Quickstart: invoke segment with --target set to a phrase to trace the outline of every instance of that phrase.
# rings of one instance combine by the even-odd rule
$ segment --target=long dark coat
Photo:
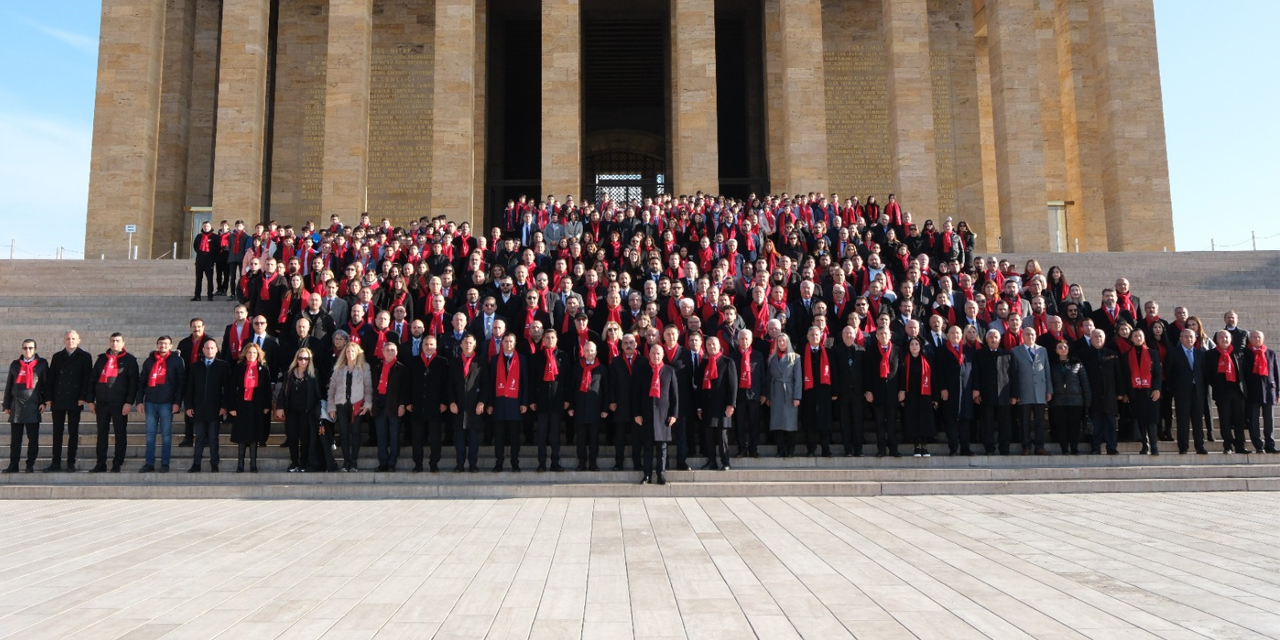
[[[20,367],[20,359],[15,359],[10,365],[3,398],[3,409],[10,411],[10,424],[40,424],[42,415],[40,405],[49,400],[50,393],[49,382],[49,366],[47,361],[37,355],[33,373],[34,385],[28,389],[25,382],[17,385],[16,380]]]
[[[270,374],[267,366],[260,362],[256,364],[258,381],[250,400],[245,400],[244,375],[249,362],[236,363],[232,370],[228,402],[229,410],[234,410],[238,414],[232,419],[231,441],[238,444],[249,444],[256,441],[260,444],[265,444],[270,431],[270,420],[269,411],[272,399]]]
[[[802,359],[798,365],[801,371],[802,382],[800,388],[801,393],[800,422],[805,431],[830,432],[833,427],[832,413],[835,391],[834,383],[838,380],[834,370],[835,366],[832,355],[825,347],[819,347],[818,351],[814,351],[806,342],[798,351]],[[821,360],[824,351],[827,355],[827,359],[830,370],[829,381],[833,384],[822,384],[821,379]],[[812,375],[812,388],[804,391],[804,361],[807,357]]]
[[[585,367],[583,360],[575,360],[567,370],[561,369],[562,386],[574,412],[573,419],[578,425],[593,425],[603,423],[601,413],[606,411],[605,397],[609,388],[609,367],[601,360],[597,359],[596,364],[591,373],[591,380],[585,392],[580,389]]]
[[[449,365],[447,403],[457,403],[459,412],[455,417],[455,427],[466,429],[483,428],[483,418],[475,413],[477,405],[483,400],[485,373],[485,359],[480,353],[476,352],[464,376],[464,359],[460,356],[450,360]]]
[[[903,438],[910,441],[918,439],[932,440],[937,435],[937,427],[934,419],[933,392],[926,394],[922,393],[922,383],[924,364],[927,360],[923,354],[915,356],[907,355],[902,364],[902,380],[906,397],[902,404],[903,418]],[[933,374],[931,370],[930,381],[932,388]]]
[[[1120,358],[1123,374],[1120,382],[1128,399],[1132,416],[1141,425],[1157,424],[1160,418],[1160,402],[1152,399],[1153,392],[1160,390],[1162,385],[1162,371],[1161,364],[1157,350],[1145,346],[1141,348],[1150,356],[1151,365],[1150,388],[1136,388],[1133,384],[1133,376],[1128,357]]]
[[[53,410],[79,410],[79,402],[86,400],[90,386],[93,382],[90,376],[93,368],[93,356],[78,347],[71,354],[67,353],[65,349],[61,349],[52,356],[49,366],[50,399]]]
[[[973,419],[974,415],[974,407],[972,396],[974,385],[974,351],[962,345],[963,365],[948,344],[936,353],[933,362],[933,383],[936,399],[939,403],[938,410],[948,415],[954,415],[963,420]],[[941,395],[942,390],[947,390],[947,400],[942,400]]]
[[[631,406],[634,417],[642,418],[639,431],[640,442],[669,442],[672,438],[672,428],[668,423],[668,419],[678,417],[683,399],[680,397],[675,372],[670,366],[662,365],[659,371],[661,395],[657,398],[650,397],[650,387],[653,374],[652,364],[646,359],[636,361],[631,388]]]
[[[712,428],[731,428],[734,420],[724,414],[728,407],[736,405],[738,386],[738,378],[737,367],[733,360],[722,353],[715,361],[717,368],[717,377],[711,381],[710,389],[704,389],[700,379],[698,409],[702,411],[702,415],[705,426]]]

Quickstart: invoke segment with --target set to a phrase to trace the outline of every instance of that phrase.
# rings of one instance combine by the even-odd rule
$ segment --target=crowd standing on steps
[[[40,422],[53,412],[52,471],[76,471],[79,421],[84,409],[96,416],[96,472],[122,471],[130,411],[146,415],[145,472],[170,470],[173,415],[183,416],[183,447],[195,446],[190,472],[220,470],[219,433],[229,432],[242,471],[254,472],[275,422],[282,424],[291,472],[360,472],[362,447],[374,447],[377,472],[401,470],[401,446],[411,450],[412,471],[439,471],[445,443],[454,444],[454,472],[478,472],[479,450],[492,446],[495,471],[521,471],[522,445],[535,448],[537,471],[565,471],[561,446],[570,446],[577,470],[600,470],[600,443],[613,445],[613,470],[640,470],[643,482],[666,483],[666,469],[689,469],[689,458],[704,457],[703,469],[726,469],[772,442],[777,456],[881,456],[930,456],[930,445],[944,441],[950,455],[984,455],[1117,454],[1117,440],[1134,439],[1152,456],[1176,442],[1178,452],[1205,454],[1215,439],[1212,405],[1224,453],[1275,452],[1272,419],[1280,370],[1262,332],[1245,330],[1229,309],[1217,329],[1180,305],[1165,319],[1156,300],[1143,301],[1123,276],[1091,302],[1060,268],[977,255],[975,237],[963,221],[917,222],[892,194],[887,203],[815,193],[737,199],[699,194],[630,202],[510,201],[489,234],[473,235],[471,225],[428,216],[400,228],[362,213],[351,227],[333,215],[327,228],[207,223],[193,241],[197,275],[194,300],[236,299],[226,325],[218,312],[192,319],[181,341],[164,335],[141,361],[126,349],[123,326],[95,359],[81,347],[73,329],[49,362],[26,340],[8,375],[3,405],[13,427],[8,472],[34,471]]]

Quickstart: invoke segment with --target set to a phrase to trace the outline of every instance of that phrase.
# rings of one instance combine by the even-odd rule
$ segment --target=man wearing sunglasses
[[[8,415],[12,431],[10,446],[10,464],[2,473],[14,473],[18,471],[22,440],[25,431],[27,442],[26,472],[33,472],[38,450],[38,433],[43,412],[47,409],[49,400],[48,373],[48,363],[36,354],[36,341],[28,339],[21,342],[21,356],[10,364],[3,399],[3,409]]]

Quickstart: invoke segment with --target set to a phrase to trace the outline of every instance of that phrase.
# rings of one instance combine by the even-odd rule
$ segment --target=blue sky
[[[1280,249],[1280,208],[1272,192],[1280,180],[1280,66],[1280,38],[1275,37],[1273,25],[1280,24],[1280,3],[1275,0],[1232,0],[1209,7],[1203,0],[1155,0],[1172,188],[1176,241],[1180,250],[1208,250],[1211,238],[1219,248],[1250,248],[1250,232],[1258,232],[1258,249]],[[43,2],[0,2],[0,222],[0,258],[8,257],[3,245],[16,238],[19,257],[51,257],[60,245],[67,247],[71,258],[83,247],[94,95],[100,0],[43,0]]]

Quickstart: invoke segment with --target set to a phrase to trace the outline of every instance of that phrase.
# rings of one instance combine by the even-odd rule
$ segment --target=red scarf
[[[1002,338],[1001,346],[1007,350],[1011,350],[1018,346],[1022,346],[1023,342],[1020,331],[1009,331],[1007,330]]]
[[[260,300],[267,301],[270,299],[270,286],[278,275],[273,272],[269,278],[264,275],[260,291]]]
[[[1234,383],[1238,381],[1236,370],[1232,356],[1234,349],[1233,345],[1228,345],[1225,349],[1218,347],[1219,356],[1217,372],[1224,375],[1227,381]]]
[[[387,340],[387,334],[391,332],[389,327],[388,329],[384,330],[375,331],[376,338],[373,357],[380,358]]]
[[[718,379],[719,375],[717,363],[718,357],[707,357],[707,365],[704,373],[704,377],[701,386],[702,389],[707,390],[711,389],[713,381]]]
[[[444,312],[435,313],[434,311],[430,316],[429,334],[439,336],[444,332],[443,323]]]
[[[201,348],[204,342],[204,334],[200,334],[191,338],[190,358],[189,362],[193,364],[200,358],[201,354],[200,355]]]
[[[590,391],[590,387],[592,380],[592,372],[600,365],[598,360],[589,364],[584,361],[582,365],[583,375],[580,384],[579,391],[585,393]]]
[[[1049,332],[1047,321],[1047,313],[1041,314],[1033,314],[1034,327],[1038,335],[1043,335]]]
[[[609,350],[609,355],[610,361],[618,356],[620,351],[619,346],[619,340],[606,340],[605,343]]]
[[[879,348],[881,352],[881,359],[879,365],[879,374],[881,379],[889,379],[891,363],[890,361],[891,353],[891,345],[880,345]]]
[[[29,361],[20,361],[20,368],[14,383],[19,384],[24,384],[26,389],[30,390],[34,388],[36,382],[35,378],[34,369],[38,361],[34,357]]]
[[[1266,357],[1267,347],[1265,346],[1251,348],[1254,355],[1253,367],[1252,372],[1257,375],[1265,377],[1269,374],[1267,358]]]
[[[621,309],[620,305],[615,307],[611,306],[607,307],[607,321],[617,323],[621,327]]]
[[[167,377],[167,356],[162,356],[157,352],[153,352],[152,356],[155,358],[152,370],[149,375],[148,386],[153,388],[165,384]]]
[[[113,355],[108,352],[104,353],[106,360],[98,381],[100,383],[109,383],[109,380],[118,376],[119,372],[118,365],[118,359],[127,353],[123,350],[117,354]]]
[[[496,394],[499,398],[519,399],[520,370],[519,365],[519,355],[513,351],[510,357],[510,363],[504,364],[506,354],[498,354]]]
[[[953,233],[944,233],[942,240],[942,250],[944,255],[949,255],[952,249],[953,237]]]
[[[963,345],[952,345],[948,342],[949,350],[957,360],[959,365],[963,367],[964,361]]]
[[[527,340],[530,336],[530,331],[537,309],[536,307],[530,307],[526,309],[526,316],[524,326],[524,336]]]
[[[927,359],[922,354],[918,357],[921,364],[921,376],[920,393],[924,396],[931,396],[931,367]],[[906,361],[906,372],[907,380],[910,380],[911,373],[910,369],[911,365],[912,357],[908,357]]]
[[[206,253],[210,252],[210,234],[205,233],[201,233],[200,238],[200,251]]]
[[[746,352],[740,352],[742,359],[742,365],[739,374],[739,388],[749,390],[752,386],[752,375],[750,359],[750,351]]]
[[[469,355],[462,355],[461,358],[463,369],[464,376],[464,380],[469,376],[469,372],[470,366],[474,358],[474,352]]]
[[[395,365],[395,361],[387,361],[382,364],[377,390],[380,395],[386,395],[388,386],[390,369]]]
[[[554,381],[559,376],[558,364],[554,351],[547,347],[544,351],[546,359],[543,381],[548,382]]]
[[[256,362],[246,362],[245,373],[243,381],[244,392],[243,401],[252,401],[254,392],[258,386],[258,366]]]
[[[1150,389],[1152,385],[1152,360],[1149,349],[1144,347],[1140,348],[1136,347],[1128,353],[1128,359],[1130,370],[1132,387],[1138,389]]]
[[[277,320],[279,324],[283,324],[287,321],[293,297],[293,291],[291,290],[286,292]],[[304,289],[299,295],[300,300],[303,300],[301,305],[304,309],[307,305],[307,295]]]
[[[1119,307],[1129,312],[1132,317],[1137,317],[1137,313],[1131,298],[1131,292],[1122,294],[1117,293],[1117,303]]]
[[[422,361],[424,366],[424,370],[429,369],[430,366],[434,358],[435,354],[428,355],[423,349],[420,353],[420,357]]]
[[[237,331],[234,322],[230,327],[229,333],[230,335],[230,356],[232,360],[238,359],[241,349],[249,337],[250,329],[250,322],[246,320],[239,331]]]
[[[765,331],[769,317],[769,306],[767,302],[759,307],[753,302],[751,305],[751,309],[756,321],[755,330],[757,334],[762,335]]]
[[[805,354],[804,363],[804,377],[803,382],[805,391],[810,390],[814,387],[814,379],[812,369],[812,347],[810,347],[809,352]],[[830,369],[826,349],[819,346],[820,360],[820,383],[824,385],[830,385]]]
[[[651,366],[653,373],[649,390],[649,398],[660,398],[661,394],[661,386],[660,373],[662,368],[661,364],[654,366],[651,362]]]

